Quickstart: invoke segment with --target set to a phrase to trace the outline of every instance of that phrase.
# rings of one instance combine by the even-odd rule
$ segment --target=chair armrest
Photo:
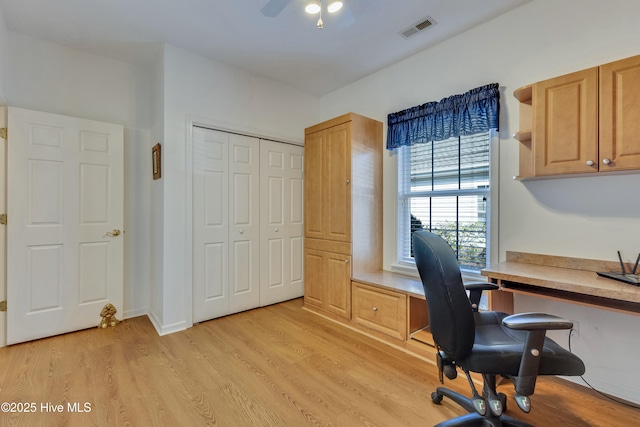
[[[517,377],[513,379],[517,394],[523,396],[530,396],[534,391],[540,360],[543,349],[546,331],[551,330],[571,329],[574,326],[572,322],[557,316],[544,313],[521,313],[508,316],[503,319],[502,323],[505,327],[516,330],[527,330],[527,336],[524,345],[520,367]]]
[[[520,330],[554,330],[571,329],[573,326],[573,322],[554,315],[543,313],[520,313],[505,317],[502,321],[503,325],[511,329]]]
[[[488,282],[473,282],[475,283],[470,283],[464,284],[465,289],[470,291],[477,290],[483,291],[486,290],[495,290],[499,289],[499,286],[495,284]]]
[[[465,289],[469,291],[469,299],[471,303],[473,311],[477,313],[480,300],[482,295],[482,291],[487,290],[496,290],[500,288],[496,285],[488,282],[476,282],[474,283],[469,283],[464,285]]]

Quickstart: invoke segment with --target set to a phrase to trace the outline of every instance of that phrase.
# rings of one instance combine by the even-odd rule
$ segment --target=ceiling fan
[[[261,10],[262,14],[267,17],[277,17],[282,11],[292,0],[269,0]],[[335,13],[342,9],[345,11],[341,14],[347,19],[343,19],[343,24],[338,26],[347,26],[354,22],[354,18],[352,12],[342,1],[337,1],[329,0],[327,10],[330,13]],[[308,0],[305,11],[310,14],[314,14],[319,13],[320,15],[317,25],[318,29],[323,29],[322,17],[321,0]]]

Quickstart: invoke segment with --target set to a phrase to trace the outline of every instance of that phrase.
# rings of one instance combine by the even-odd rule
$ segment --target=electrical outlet
[[[575,339],[579,339],[580,337],[580,326],[578,321],[572,320],[573,326],[574,327],[570,330],[570,334],[571,338]]]

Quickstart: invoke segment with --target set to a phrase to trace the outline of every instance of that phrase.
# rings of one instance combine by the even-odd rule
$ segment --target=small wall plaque
[[[159,143],[152,147],[152,165],[153,179],[155,180],[161,178],[161,147],[160,143]]]

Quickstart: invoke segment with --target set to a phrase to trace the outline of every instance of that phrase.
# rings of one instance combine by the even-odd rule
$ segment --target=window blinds
[[[490,132],[484,132],[475,135],[456,137],[440,141],[420,143],[399,148],[399,219],[398,224],[399,258],[401,262],[413,262],[413,255],[411,247],[411,233],[417,229],[424,228],[440,235],[448,241],[457,255],[461,267],[473,270],[478,270],[485,267],[487,260],[487,211],[489,195]]]

